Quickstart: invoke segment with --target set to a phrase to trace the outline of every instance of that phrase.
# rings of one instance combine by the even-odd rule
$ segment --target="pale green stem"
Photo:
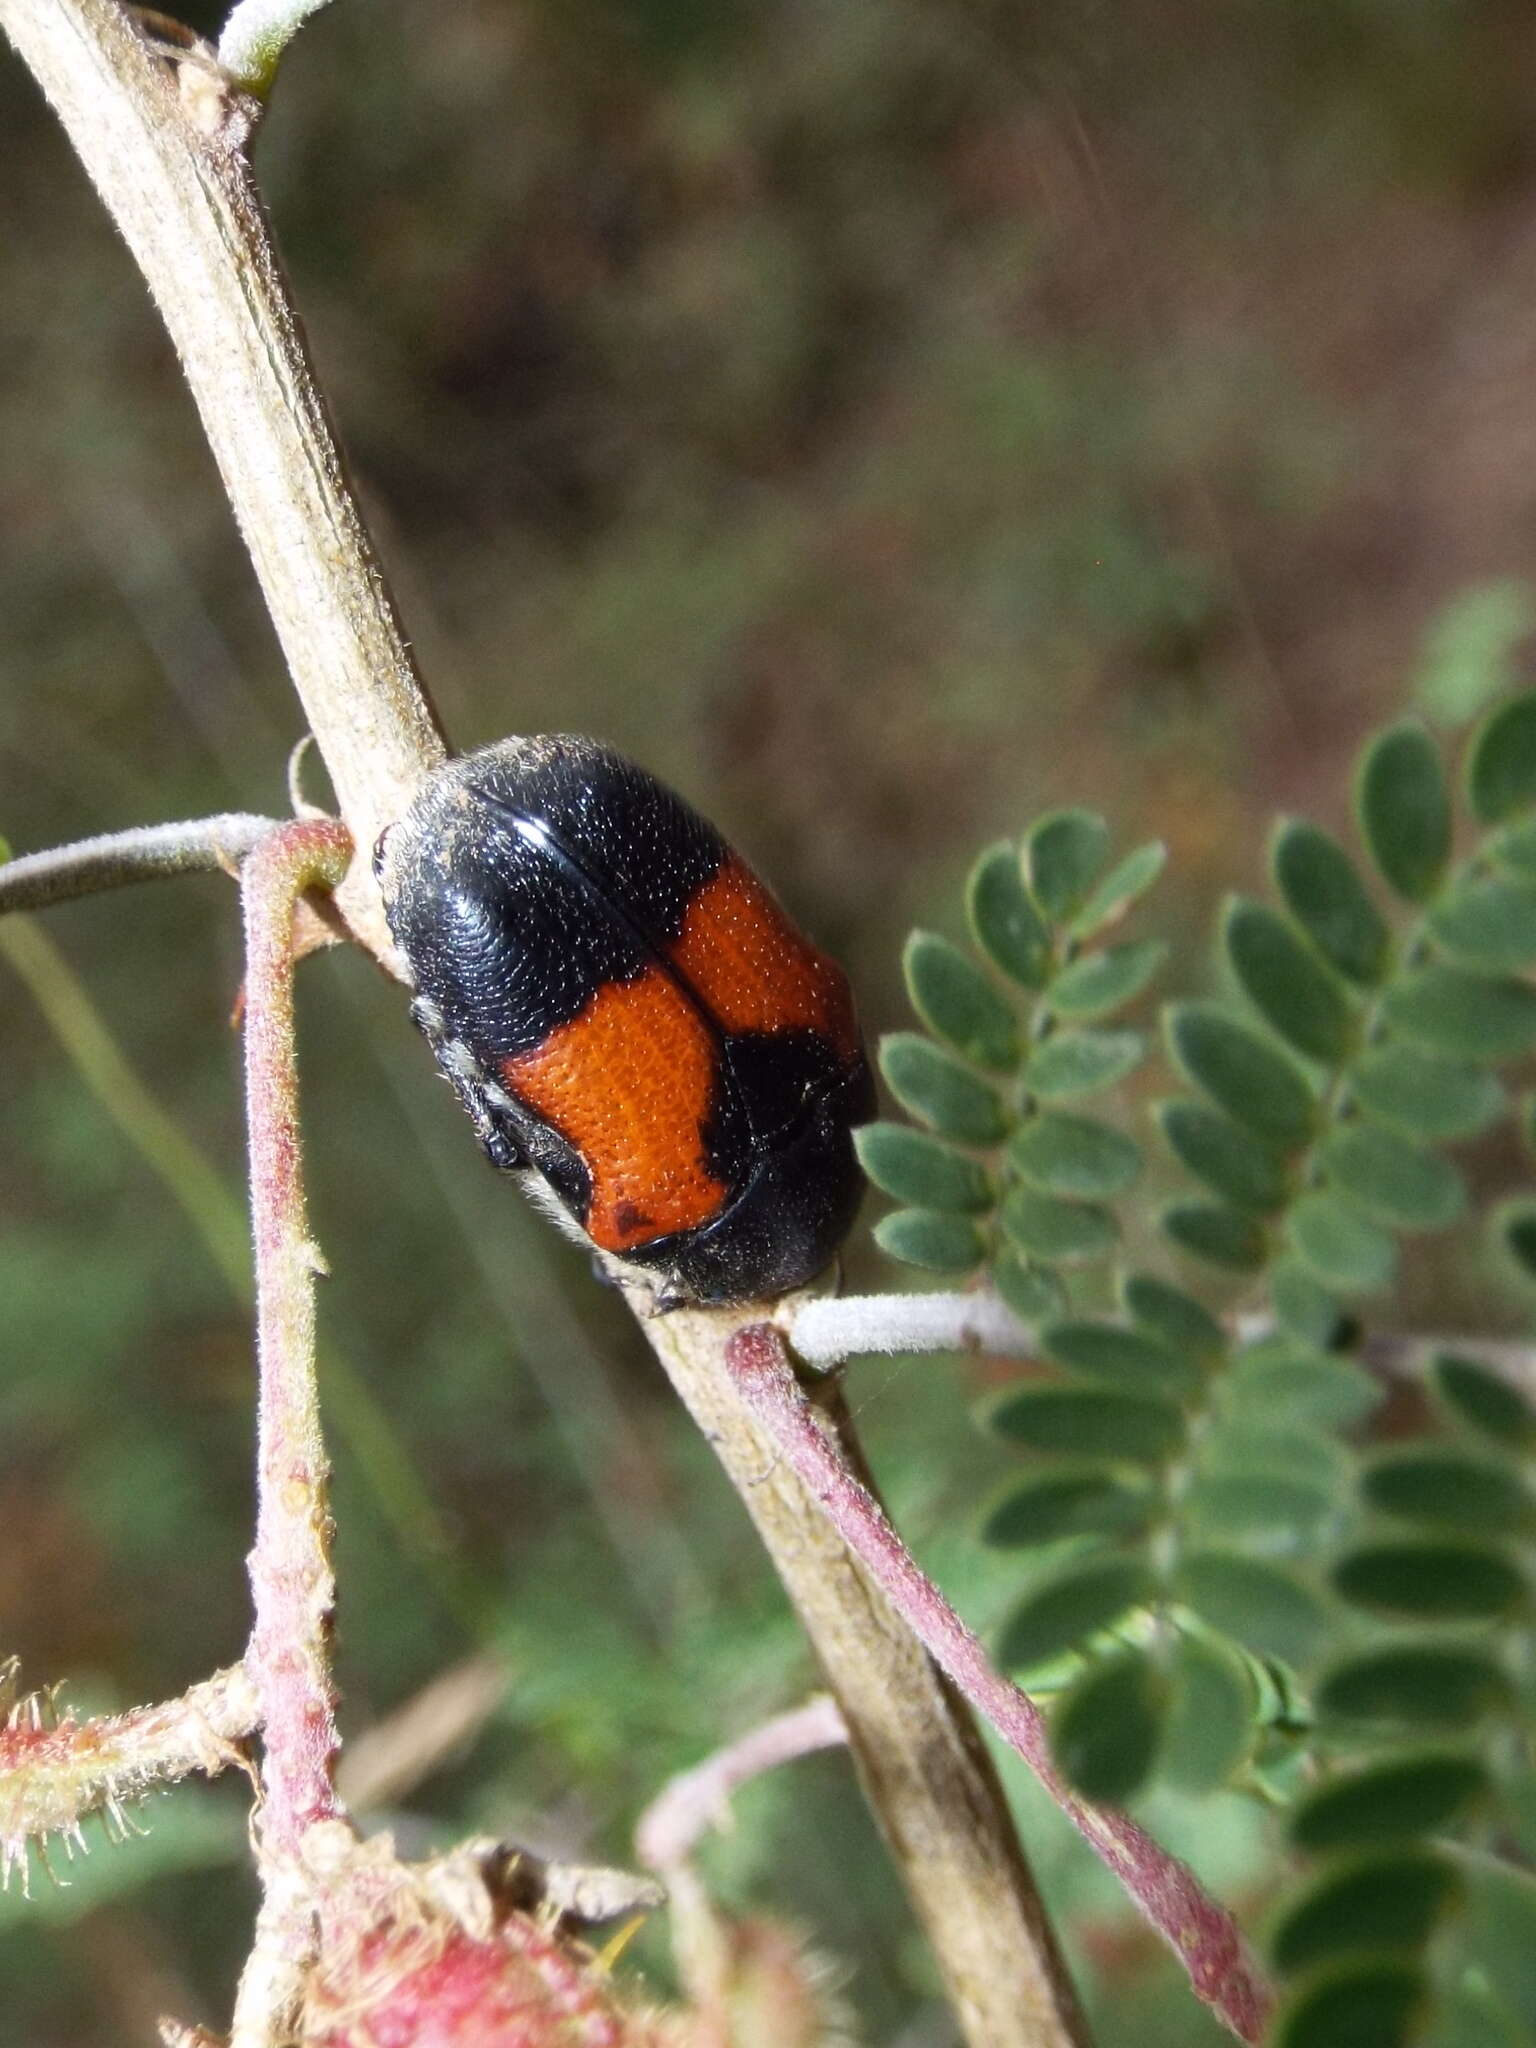
[[[232,10],[218,41],[216,53],[219,63],[241,89],[263,98],[270,92],[282,52],[304,21],[326,4],[328,0],[241,0]]]

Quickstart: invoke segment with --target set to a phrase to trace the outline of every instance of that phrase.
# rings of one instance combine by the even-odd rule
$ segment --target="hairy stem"
[[[796,1302],[780,1320],[798,1357],[807,1365],[827,1370],[852,1355],[970,1351],[1010,1357],[1030,1357],[1038,1354],[1034,1333],[994,1294],[987,1292],[942,1292],[849,1297],[818,1296]]]
[[[278,824],[276,820],[252,814],[237,813],[149,826],[89,838],[10,859],[0,864],[0,914],[31,910],[145,881],[195,873],[235,869],[252,847]]]
[[[236,2001],[231,2048],[272,2048],[289,2037],[317,1940],[311,1884],[299,1861],[305,1833],[317,1822],[341,1817],[332,1775],[339,1747],[328,1641],[335,1586],[329,1555],[328,1471],[321,1434],[315,1368],[315,1277],[324,1267],[308,1233],[303,1192],[294,1034],[292,928],[297,899],[310,886],[334,887],[346,870],[352,842],[334,821],[303,821],[281,828],[252,852],[241,874],[246,936],[245,1068],[256,1282],[258,1385],[257,1524],[250,1564],[254,1614],[246,1661],[260,1703],[263,1734],[262,1799],[253,1833],[264,1897]]]
[[[261,95],[269,90],[284,48],[306,18],[327,4],[327,0],[240,0],[231,11],[218,41],[217,58],[242,88]]]
[[[770,1324],[739,1330],[729,1343],[729,1362],[739,1393],[752,1415],[763,1425],[837,1530],[945,1671],[1022,1758],[1180,1957],[1194,1989],[1241,2041],[1259,2040],[1271,1996],[1247,1956],[1240,1933],[1229,1915],[1206,1895],[1191,1872],[1122,1814],[1085,1806],[1064,1787],[1051,1761],[1043,1716],[1028,1696],[994,1670],[979,1642],[915,1563],[796,1379],[782,1337]]]
[[[0,1885],[18,1868],[25,1882],[29,1847],[54,1834],[77,1844],[83,1820],[100,1814],[110,1829],[125,1830],[124,1808],[155,1786],[169,1784],[199,1770],[212,1776],[240,1758],[234,1744],[254,1730],[258,1715],[257,1695],[243,1664],[224,1669],[176,1699],[116,1714],[78,1719],[66,1710],[50,1709],[44,1696],[32,1695],[15,1702],[0,1720]],[[9,1687],[9,1672],[0,1672],[0,1691]]]
[[[291,937],[294,905],[307,887],[335,886],[352,850],[345,829],[328,820],[281,827],[249,857],[241,879],[246,928],[245,1066],[256,1274],[258,1389],[257,1527],[250,1562],[255,1614],[247,1660],[261,1700],[264,1742],[260,1839],[268,1856],[293,1858],[308,1825],[340,1813],[330,1778],[339,1743],[334,1722],[327,1636],[334,1590],[329,1557],[328,1472],[321,1438],[315,1370],[315,1277],[324,1266],[309,1236],[303,1195],[293,1020]]]

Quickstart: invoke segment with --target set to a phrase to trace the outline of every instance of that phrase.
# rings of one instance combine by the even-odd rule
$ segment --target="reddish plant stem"
[[[1242,2042],[1259,2041],[1272,1998],[1230,1915],[1207,1895],[1189,1869],[1122,1813],[1084,1805],[1065,1787],[1051,1761],[1044,1718],[1027,1695],[993,1669],[980,1643],[913,1560],[873,1497],[855,1476],[795,1377],[782,1335],[767,1323],[746,1327],[729,1340],[726,1360],[745,1406],[777,1445],[843,1538],[937,1662],[967,1698],[1019,1755],[1179,1957],[1197,1994]]]
[[[260,1700],[264,1739],[260,1841],[265,1857],[294,1857],[307,1826],[340,1813],[331,1778],[338,1745],[327,1640],[335,1587],[329,1558],[328,1471],[320,1432],[315,1374],[315,1276],[324,1267],[308,1233],[302,1184],[293,1021],[292,930],[296,901],[308,887],[332,887],[346,871],[352,843],[344,827],[328,819],[282,826],[252,852],[241,873],[246,939],[245,1061],[257,1304],[258,1410],[258,1520],[250,1563],[255,1615],[246,1662]]]

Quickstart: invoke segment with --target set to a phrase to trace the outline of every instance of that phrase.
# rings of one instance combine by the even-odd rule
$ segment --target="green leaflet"
[[[1384,976],[1392,953],[1390,931],[1344,849],[1333,838],[1308,821],[1287,821],[1278,830],[1272,849],[1272,872],[1286,907],[1318,950],[1336,970],[1358,985],[1372,986]]]
[[[1012,1244],[1028,1257],[1048,1263],[1082,1263],[1105,1256],[1117,1244],[1118,1228],[1111,1212],[1097,1204],[1064,1200],[1026,1187],[1017,1187],[1005,1199],[1000,1214],[1001,1227]]]
[[[1212,1191],[1239,1210],[1268,1214],[1283,1205],[1290,1190],[1290,1176],[1283,1158],[1220,1111],[1203,1102],[1182,1099],[1159,1104],[1155,1112],[1164,1137],[1177,1158]]]
[[[1056,1468],[1013,1484],[989,1507],[979,1531],[984,1541],[996,1547],[1031,1547],[1083,1535],[1122,1535],[1141,1527],[1159,1505],[1157,1497],[1144,1480],[1133,1480],[1120,1468],[1098,1464],[1076,1464]]]
[[[1061,1279],[1050,1266],[1034,1263],[1006,1244],[995,1253],[990,1268],[994,1286],[1005,1303],[1025,1324],[1032,1326],[1047,1318],[1060,1314],[1065,1305],[1065,1292]]]
[[[1287,1151],[1305,1144],[1312,1132],[1318,1106],[1313,1091],[1299,1068],[1270,1040],[1212,1003],[1184,1003],[1168,1010],[1166,1022],[1169,1049],[1178,1068],[1236,1122],[1259,1137]]]
[[[1051,968],[1051,936],[1025,890],[1018,853],[1006,840],[986,850],[972,869],[967,886],[966,902],[969,925],[979,947],[999,970],[1027,989],[1043,989]]]
[[[960,1274],[973,1270],[986,1256],[986,1243],[975,1224],[963,1215],[929,1209],[901,1208],[879,1219],[874,1226],[874,1240],[888,1255],[903,1262],[937,1272]]]
[[[1488,1773],[1481,1761],[1462,1752],[1443,1750],[1414,1751],[1329,1777],[1303,1795],[1291,1815],[1289,1831],[1295,1845],[1314,1854],[1351,1849],[1440,1831],[1485,1796],[1492,1786]]]
[[[1395,1616],[1428,1621],[1497,1619],[1525,1603],[1530,1592],[1523,1574],[1512,1560],[1490,1545],[1450,1540],[1407,1539],[1358,1545],[1337,1560],[1331,1574],[1337,1591],[1354,1604]]]
[[[1339,1302],[1302,1261],[1292,1256],[1277,1260],[1270,1273],[1270,1291],[1275,1314],[1282,1331],[1326,1352],[1342,1341],[1346,1328],[1345,1314]]]
[[[1084,1798],[1102,1804],[1119,1804],[1132,1796],[1150,1776],[1159,1749],[1168,1688],[1150,1657],[1142,1650],[1130,1647],[1093,1660],[1059,1701],[1051,1718],[1051,1752],[1066,1781]]]
[[[1425,1970],[1414,1960],[1387,1956],[1354,1956],[1306,1975],[1282,2005],[1266,2037],[1267,2048],[1412,2048],[1430,1995],[1430,1980]]]
[[[997,1092],[951,1055],[918,1033],[894,1033],[880,1040],[879,1064],[886,1083],[902,1107],[941,1134],[966,1144],[987,1145],[1002,1141],[1010,1126]]]
[[[1102,867],[1109,847],[1109,830],[1103,818],[1086,810],[1070,809],[1049,814],[1034,824],[1026,835],[1024,845],[1024,870],[1031,896],[1045,919],[1052,924],[1065,924],[1079,911]]]
[[[1158,1220],[1163,1231],[1180,1249],[1201,1260],[1230,1272],[1252,1272],[1263,1266],[1269,1243],[1261,1224],[1250,1216],[1218,1203],[1182,1202],[1166,1207]]]
[[[1272,1474],[1302,1481],[1338,1500],[1347,1496],[1353,1469],[1349,1453],[1323,1425],[1305,1427],[1282,1415],[1274,1419],[1224,1420],[1208,1434],[1202,1445],[1201,1462],[1205,1474]]]
[[[936,934],[917,932],[910,936],[903,953],[903,969],[913,1006],[930,1030],[968,1060],[992,1070],[1011,1071],[1017,1064],[1021,1049],[1017,1020],[1011,1006],[982,971],[960,949]]]
[[[1459,1897],[1460,1885],[1454,1864],[1433,1849],[1403,1846],[1361,1855],[1327,1868],[1297,1896],[1293,1896],[1270,1935],[1270,1953],[1280,1973],[1289,1974],[1344,1952],[1416,1951],[1426,1943],[1440,1916]]]
[[[1536,1204],[1528,1198],[1517,1198],[1499,1206],[1493,1218],[1496,1237],[1517,1276],[1529,1287],[1536,1279]]]
[[[1451,848],[1451,796],[1440,751],[1428,731],[1416,722],[1404,722],[1379,735],[1366,749],[1357,782],[1356,806],[1362,836],[1382,876],[1399,895],[1415,903],[1427,901],[1444,874]]]
[[[1045,1039],[1032,1054],[1025,1068],[1024,1083],[1029,1094],[1045,1102],[1081,1098],[1113,1084],[1132,1072],[1147,1050],[1143,1035],[1132,1031],[1083,1030],[1060,1030]]]
[[[1339,1504],[1332,1490],[1289,1475],[1242,1471],[1201,1475],[1192,1482],[1183,1500],[1185,1511],[1206,1536],[1251,1549],[1269,1557],[1304,1554],[1320,1526],[1337,1513]]]
[[[1536,693],[1523,694],[1495,709],[1481,726],[1470,749],[1467,766],[1467,795],[1474,814],[1483,825],[1499,825],[1536,805]]]
[[[1157,1581],[1146,1559],[1135,1555],[1095,1554],[1058,1570],[1032,1586],[1005,1622],[999,1636],[997,1656],[1001,1668],[1014,1672],[1042,1664],[1078,1646],[1154,1596]]]
[[[1294,1205],[1286,1221],[1293,1248],[1322,1283],[1346,1293],[1375,1291],[1384,1287],[1392,1280],[1396,1266],[1396,1246],[1392,1236],[1340,1195],[1328,1190],[1307,1193]]]
[[[1414,1137],[1452,1139],[1476,1135],[1498,1120],[1505,1110],[1505,1093],[1497,1078],[1478,1066],[1446,1058],[1411,1044],[1390,1040],[1368,1051],[1353,1067],[1349,1083],[1356,1102],[1374,1116]]]
[[[1499,1458],[1460,1446],[1419,1441],[1378,1452],[1361,1474],[1361,1497],[1380,1514],[1470,1533],[1516,1533],[1530,1528],[1536,1501],[1517,1468]]]
[[[1506,1704],[1510,1694],[1509,1680],[1494,1656],[1472,1646],[1424,1641],[1411,1643],[1390,1642],[1339,1661],[1318,1682],[1313,1695],[1320,1714],[1341,1719],[1388,1726],[1463,1729]]]
[[[1326,1613],[1316,1595],[1281,1568],[1229,1549],[1215,1547],[1191,1552],[1182,1559],[1176,1578],[1176,1592],[1204,1621],[1260,1655],[1277,1656],[1294,1665],[1305,1665],[1325,1625]]]
[[[1077,1374],[1134,1389],[1181,1396],[1194,1392],[1200,1381],[1199,1367],[1151,1336],[1107,1322],[1082,1318],[1060,1320],[1042,1326],[1037,1333],[1041,1348],[1052,1361]]]
[[[1163,1732],[1161,1770],[1175,1787],[1189,1793],[1212,1792],[1228,1782],[1250,1750],[1257,1736],[1257,1699],[1249,1664],[1218,1638],[1181,1630],[1175,1641],[1171,1664],[1171,1698]]]
[[[1087,1199],[1108,1197],[1122,1192],[1138,1177],[1142,1156],[1135,1142],[1121,1131],[1092,1119],[1056,1112],[1045,1112],[1024,1123],[1008,1146],[1009,1164],[1025,1179],[1044,1193]]]
[[[1338,1065],[1354,1047],[1356,1020],[1342,983],[1287,921],[1267,905],[1239,897],[1229,907],[1224,920],[1223,941],[1239,985],[1269,1026],[1295,1050],[1326,1065]]]
[[[1536,1410],[1510,1381],[1485,1365],[1451,1354],[1440,1354],[1433,1363],[1432,1376],[1439,1395],[1458,1419],[1486,1438],[1522,1449],[1536,1443]]]
[[[1085,954],[1060,971],[1050,986],[1047,997],[1051,1008],[1058,1016],[1072,1020],[1093,1020],[1124,1006],[1143,990],[1166,958],[1167,947],[1161,940],[1143,939]]]
[[[1515,1058],[1536,1044],[1536,987],[1512,977],[1489,975],[1458,967],[1431,965],[1412,973],[1389,988],[1383,998],[1385,1014],[1394,1028],[1430,1051],[1450,1057],[1492,1064]]]
[[[1075,938],[1088,938],[1105,926],[1118,920],[1135,901],[1151,887],[1161,873],[1166,860],[1166,846],[1156,841],[1142,845],[1123,858],[1093,890],[1088,900],[1071,922],[1070,931]]]
[[[1440,1229],[1455,1221],[1465,1208],[1466,1190],[1460,1174],[1438,1154],[1419,1147],[1394,1132],[1357,1121],[1335,1131],[1321,1149],[1321,1160],[1335,1184],[1369,1213],[1401,1229]]]
[[[855,1132],[855,1149],[866,1174],[875,1185],[899,1201],[926,1208],[967,1213],[984,1213],[991,1205],[994,1193],[990,1177],[978,1162],[930,1135],[896,1123],[878,1122]]]
[[[1186,1420],[1176,1404],[1159,1398],[1107,1388],[1032,1386],[1010,1392],[992,1406],[986,1419],[994,1433],[1035,1450],[1154,1464],[1163,1462],[1183,1446]]]
[[[1504,877],[1470,880],[1434,906],[1429,915],[1429,927],[1441,948],[1462,964],[1494,970],[1524,968],[1536,960],[1536,884]]]
[[[1122,1303],[1134,1322],[1174,1351],[1203,1363],[1214,1362],[1225,1353],[1227,1339],[1219,1323],[1201,1303],[1184,1291],[1150,1275],[1132,1274],[1122,1279],[1120,1290]]]
[[[1228,1411],[1246,1423],[1283,1423],[1337,1430],[1347,1428],[1371,1412],[1382,1396],[1379,1383],[1351,1358],[1317,1349],[1282,1333],[1249,1343],[1237,1355],[1224,1386]]]

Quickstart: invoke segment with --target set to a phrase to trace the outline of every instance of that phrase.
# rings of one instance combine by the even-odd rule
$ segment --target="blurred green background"
[[[855,975],[873,1031],[902,1022],[896,954],[912,922],[957,930],[956,887],[975,848],[1054,802],[1088,800],[1174,853],[1160,911],[1196,981],[1218,889],[1254,882],[1277,808],[1340,822],[1353,743],[1400,700],[1429,624],[1460,591],[1487,586],[1471,629],[1505,630],[1536,537],[1536,22],[1526,0],[1091,0],[1027,9],[998,0],[336,1],[292,48],[258,154],[283,249],[414,640],[456,745],[542,727],[588,730],[638,755],[712,814]],[[305,1088],[336,1462],[346,1727],[358,1733],[476,1650],[505,1659],[507,1690],[472,1744],[380,1812],[414,1853],[477,1828],[622,1862],[634,1814],[669,1774],[807,1690],[814,1676],[740,1513],[613,1298],[486,1168],[387,986],[358,958],[324,957],[303,973]],[[0,828],[18,849],[209,808],[283,809],[286,756],[303,729],[175,363],[127,258],[19,64],[0,65]],[[209,1244],[85,1086],[7,960],[0,964],[0,1651],[97,1706],[170,1694],[243,1646],[250,1451],[249,1323]],[[153,1801],[139,1840],[0,1901],[0,2001],[7,2041],[56,2048],[148,2040],[157,2011],[222,2020],[249,1924],[239,1787]],[[58,910],[46,926],[125,1056],[238,1198],[237,945],[231,889],[202,880]],[[819,1759],[749,1791],[707,1866],[722,1899],[787,1914],[838,1960],[863,2039],[905,2048],[953,2042],[928,1964],[839,1758]],[[1006,1605],[1015,1571],[972,1543],[971,1514],[1001,1465],[966,1419],[978,1367],[861,1366],[850,1388],[881,1475],[918,1547],[980,1626]],[[1058,1828],[1021,1790],[1029,1834],[1092,1974],[1105,2048],[1195,2044],[1204,2024]],[[1204,1815],[1192,1836],[1210,1863],[1242,1871],[1243,1822]],[[229,1263],[239,1230],[191,1195]],[[665,1987],[665,1944],[648,1935],[638,1965]],[[891,1277],[856,1249],[854,1281]]]

